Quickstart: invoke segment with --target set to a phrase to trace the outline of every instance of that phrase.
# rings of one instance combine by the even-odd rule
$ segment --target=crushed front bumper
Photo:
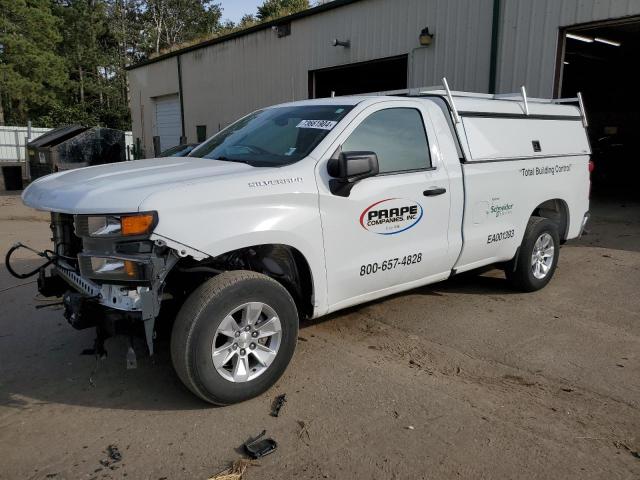
[[[108,283],[99,284],[78,274],[76,270],[63,260],[58,259],[51,270],[51,276],[47,276],[43,273],[38,282],[40,291],[46,296],[49,290],[61,289],[56,283],[60,278],[78,293],[67,291],[63,297],[66,318],[74,328],[80,329],[96,326],[98,330],[98,337],[103,339],[119,332],[116,326],[120,320],[131,321],[142,321],[147,346],[152,356],[154,350],[153,343],[155,321],[160,311],[165,278],[178,261],[178,257],[171,252],[162,257],[153,256],[154,265],[153,280],[149,286],[119,285]],[[50,289],[47,284],[53,285]]]
[[[134,289],[120,285],[108,284],[104,284],[100,285],[77,274],[75,270],[63,261],[58,261],[54,268],[56,273],[77,291],[94,300],[98,303],[106,307],[122,311],[133,312],[142,312],[142,297],[150,292],[150,287],[138,287]]]

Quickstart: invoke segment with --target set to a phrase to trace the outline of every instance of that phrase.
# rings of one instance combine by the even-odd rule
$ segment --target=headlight
[[[136,259],[123,257],[106,257],[81,254],[79,257],[80,274],[84,277],[91,279],[116,282],[116,283],[141,282],[147,281],[150,277],[149,273],[151,268],[151,264],[139,258]]]
[[[114,215],[77,215],[75,218],[75,227],[77,235],[83,237],[105,238],[120,237],[131,237],[144,236],[150,234],[157,223],[157,216],[156,212],[146,212],[145,213]]]

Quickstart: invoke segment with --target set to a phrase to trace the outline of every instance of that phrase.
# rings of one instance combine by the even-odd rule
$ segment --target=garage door
[[[181,133],[181,122],[179,96],[176,94],[156,98],[155,101],[155,135],[160,136],[160,149],[163,151],[179,144]]]
[[[314,71],[310,71],[309,98],[319,98],[330,97],[333,91],[337,96],[403,89],[407,88],[407,66],[408,58],[406,54],[398,57],[385,58],[367,62],[357,63]]]

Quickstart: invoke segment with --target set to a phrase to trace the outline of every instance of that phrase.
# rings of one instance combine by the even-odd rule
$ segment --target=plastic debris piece
[[[271,416],[276,417],[278,417],[281,409],[286,401],[286,394],[282,394],[278,396],[277,396],[274,401],[272,407]]]
[[[121,460],[122,456],[117,446],[115,445],[109,445],[107,448],[107,452],[109,456],[109,457],[113,462],[117,462]]]
[[[253,459],[258,459],[272,453],[277,449],[277,442],[270,438],[262,438],[266,435],[266,430],[264,430],[256,437],[248,440],[243,446],[246,453]]]
[[[136,369],[137,367],[137,360],[135,351],[132,346],[129,346],[126,356],[126,368],[129,369]]]

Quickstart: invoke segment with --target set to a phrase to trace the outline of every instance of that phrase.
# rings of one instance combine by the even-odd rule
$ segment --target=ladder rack
[[[436,86],[423,87],[386,91],[362,94],[368,96],[396,96],[417,97],[436,94],[440,94],[447,97],[455,123],[460,123],[460,116],[455,105],[454,97],[474,98],[483,99],[513,101],[522,102],[525,114],[529,116],[529,103],[553,104],[578,103],[580,113],[584,127],[588,127],[588,123],[582,95],[579,91],[576,97],[555,99],[547,99],[528,97],[526,92],[526,88],[522,86],[520,92],[501,94],[488,94],[472,92],[456,91],[451,91],[448,85],[447,78],[442,78],[442,85]]]

